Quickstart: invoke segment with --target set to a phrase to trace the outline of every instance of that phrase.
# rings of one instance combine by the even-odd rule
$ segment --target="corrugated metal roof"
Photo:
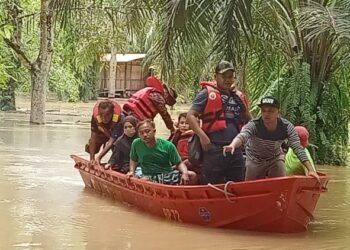
[[[138,53],[140,54],[116,54],[117,60],[117,62],[127,62],[135,60],[144,58],[146,55],[147,54],[142,54]],[[108,54],[104,54],[101,58],[101,61],[110,61],[111,57],[111,55],[109,52]]]

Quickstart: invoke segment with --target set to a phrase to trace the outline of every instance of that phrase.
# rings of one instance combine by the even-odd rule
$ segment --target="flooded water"
[[[306,232],[295,234],[272,234],[207,228],[168,222],[148,215],[126,205],[102,196],[85,188],[78,172],[73,167],[73,161],[69,158],[70,154],[88,155],[82,151],[90,133],[88,124],[78,125],[74,123],[49,124],[44,126],[28,126],[28,117],[23,115],[10,115],[0,114],[0,218],[1,222],[0,239],[0,249],[131,249],[136,250],[171,249],[213,249],[217,250],[248,249],[349,249],[350,239],[350,168],[318,168],[330,174],[329,192],[322,196],[316,209],[315,220]],[[160,128],[161,136],[166,136],[165,130]]]

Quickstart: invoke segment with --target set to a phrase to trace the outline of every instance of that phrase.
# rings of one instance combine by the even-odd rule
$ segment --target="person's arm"
[[[314,167],[310,162],[306,153],[300,142],[299,137],[296,132],[293,125],[290,122],[287,126],[288,144],[293,150],[302,164],[306,167],[308,171],[308,175],[309,175],[317,179],[318,183],[320,181],[319,177]]]
[[[175,132],[175,127],[172,119],[168,111],[166,106],[166,102],[164,98],[161,94],[157,92],[152,92],[154,93],[150,93],[150,98],[153,103],[155,106],[158,112],[162,118],[166,126],[172,133]]]
[[[112,147],[116,139],[117,138],[110,137],[102,151],[96,158],[96,161],[95,159],[96,164],[100,165],[101,163],[102,158],[106,155],[106,154]]]
[[[185,162],[181,162],[177,165],[177,169],[181,172],[181,183],[185,185],[187,185],[191,182],[190,181],[188,170],[185,164],[183,163]]]
[[[168,152],[169,154],[169,161],[173,167],[175,165],[177,169],[181,172],[181,183],[185,185],[189,184],[190,180],[187,167],[186,166],[181,160],[181,158],[174,144],[170,143],[172,144],[169,144]]]
[[[199,137],[200,141],[203,151],[207,151],[209,150],[211,141],[207,134],[202,130],[198,121],[199,116],[204,110],[207,103],[208,95],[208,91],[204,88],[195,98],[189,111],[188,111],[186,119],[189,124],[190,127],[197,136]]]
[[[223,147],[223,155],[226,156],[226,152],[231,152],[232,155],[237,147],[238,148],[245,144],[247,144],[246,143],[250,137],[256,133],[256,128],[255,123],[251,121],[252,122],[248,122],[248,123],[242,130],[232,141],[229,145]]]
[[[97,164],[100,164],[101,160],[112,147],[114,143],[123,133],[123,116],[120,116],[119,121],[116,123],[114,125],[111,129],[111,132],[108,137],[109,137],[109,139],[106,144],[101,153],[97,156],[96,161]]]
[[[242,92],[242,95],[241,100],[242,100],[245,107],[245,115],[244,113],[245,119],[245,123],[246,123],[253,119],[252,114],[250,112],[249,104],[247,99],[245,95]]]
[[[128,179],[129,178],[132,176],[134,176],[137,164],[138,164],[138,157],[136,148],[135,144],[136,140],[135,139],[132,143],[130,153],[130,158],[129,171],[126,175]]]
[[[128,179],[129,178],[135,175],[136,165],[137,167],[137,162],[131,159],[130,158],[129,171],[126,175]]]
[[[200,141],[203,151],[208,151],[210,147],[211,142],[208,136],[201,128],[198,121],[199,112],[196,111],[192,109],[190,109],[187,114],[187,122],[188,122],[190,127],[197,136],[199,137]]]

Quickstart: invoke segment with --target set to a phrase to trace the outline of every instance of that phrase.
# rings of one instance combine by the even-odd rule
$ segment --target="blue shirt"
[[[216,132],[208,133],[208,136],[213,144],[224,145],[229,144],[236,136],[239,132],[238,125],[242,119],[245,110],[244,109],[243,104],[238,95],[232,92],[221,92],[221,96],[224,110],[227,128]],[[201,90],[194,100],[191,109],[196,111],[202,114],[204,110],[207,103],[208,97],[208,91],[205,87],[205,89]]]

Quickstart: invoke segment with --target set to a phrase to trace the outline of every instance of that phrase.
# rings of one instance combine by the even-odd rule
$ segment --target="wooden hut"
[[[113,92],[115,92],[114,97],[128,97],[135,92],[142,88],[146,86],[144,82],[145,76],[142,67],[142,61],[146,54],[116,54],[116,76],[113,78],[115,79],[113,83],[110,80],[110,66],[111,54],[104,54],[100,61],[105,62],[100,74],[99,85],[99,97],[113,97]]]

